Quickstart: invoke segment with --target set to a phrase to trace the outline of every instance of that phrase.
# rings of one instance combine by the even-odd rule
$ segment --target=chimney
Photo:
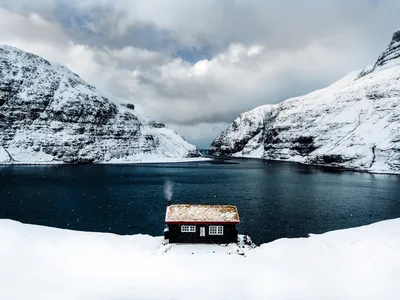
[[[170,206],[171,205],[171,201],[170,198],[167,202],[167,206]]]

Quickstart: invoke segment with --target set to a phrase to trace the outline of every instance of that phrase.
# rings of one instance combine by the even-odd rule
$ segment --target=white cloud
[[[66,38],[63,34],[62,28],[57,25],[44,20],[40,15],[33,13],[26,16],[11,12],[0,7],[0,39],[1,43],[10,45],[21,48],[28,51],[46,54],[47,57],[51,56],[51,59],[58,61],[63,59],[65,54],[60,51],[53,51],[69,47],[71,43],[70,39]]]

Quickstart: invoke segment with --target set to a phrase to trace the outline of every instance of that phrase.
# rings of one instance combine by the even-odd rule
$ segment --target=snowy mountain
[[[223,132],[213,142],[210,147],[210,153],[216,155],[233,156],[295,161],[300,163],[334,166],[374,172],[400,173],[400,30],[394,33],[393,38],[387,49],[380,55],[375,65],[360,72],[350,74],[327,88],[274,105],[266,105],[242,114]]]
[[[64,67],[53,64],[35,55],[7,46],[0,46],[0,163],[81,163],[104,162],[130,162],[150,159],[154,161],[170,158],[182,158],[200,156],[196,147],[188,143],[176,133],[161,123],[148,120],[134,113],[134,105],[112,101],[84,81],[80,77]]]

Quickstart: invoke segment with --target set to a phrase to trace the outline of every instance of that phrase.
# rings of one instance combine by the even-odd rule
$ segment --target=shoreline
[[[235,156],[211,156],[214,160],[223,159],[227,160],[238,159],[250,159],[259,160],[267,162],[269,161],[274,162],[281,162],[292,163],[301,165],[314,167],[318,169],[324,169],[328,171],[335,172],[345,172],[364,173],[376,175],[393,175],[400,176],[400,171],[396,172],[397,171],[372,171],[365,169],[360,169],[345,167],[328,165],[307,163],[293,160],[270,159],[266,159],[257,157]]]
[[[313,167],[319,170],[323,170],[331,172],[348,172],[361,173],[375,175],[391,175],[400,176],[400,171],[372,171],[363,169],[352,168],[337,166],[318,164],[314,164],[290,160],[270,159],[266,159],[254,157],[236,156],[209,156],[205,157],[181,158],[151,158],[133,161],[120,161],[116,160],[103,162],[81,163],[68,163],[55,161],[39,162],[15,162],[9,163],[1,162],[0,166],[46,166],[74,165],[78,166],[85,165],[118,165],[155,164],[186,163],[207,162],[224,160],[231,161],[229,160],[241,159],[258,160],[266,162],[283,162],[296,164]]]
[[[0,166],[44,166],[49,165],[47,166],[64,165],[74,165],[78,166],[85,165],[119,165],[142,164],[157,164],[180,163],[185,163],[198,162],[211,161],[215,160],[213,158],[198,157],[194,158],[175,158],[153,159],[146,159],[134,161],[111,161],[103,162],[81,163],[68,163],[55,161],[53,162],[23,162],[3,163],[5,162],[0,163]]]

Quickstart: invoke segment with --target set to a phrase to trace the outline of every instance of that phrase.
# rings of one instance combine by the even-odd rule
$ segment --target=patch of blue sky
[[[212,58],[213,56],[212,52],[211,52],[210,48],[206,47],[199,48],[195,47],[187,47],[177,50],[175,54],[175,55],[188,62],[192,64],[193,64],[201,60],[207,59],[208,60]]]

